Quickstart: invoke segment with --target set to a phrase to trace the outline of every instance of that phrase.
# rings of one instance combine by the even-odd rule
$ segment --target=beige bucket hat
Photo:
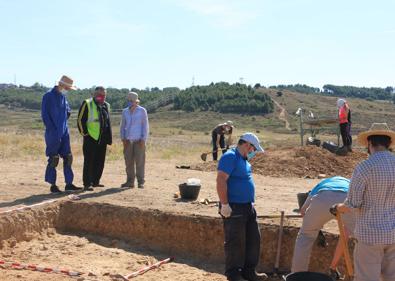
[[[73,85],[73,80],[69,77],[65,75],[63,75],[59,81],[59,84],[64,86],[68,89],[74,90],[78,89],[74,86]]]

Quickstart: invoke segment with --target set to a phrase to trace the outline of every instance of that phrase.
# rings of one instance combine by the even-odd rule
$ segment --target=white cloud
[[[224,0],[172,0],[171,2],[185,9],[195,13],[202,16],[208,17],[215,24],[222,27],[227,28],[239,27],[244,25],[253,20],[257,17],[257,13],[255,9],[254,10],[252,6],[247,4],[254,4],[250,1],[242,0],[244,1]]]

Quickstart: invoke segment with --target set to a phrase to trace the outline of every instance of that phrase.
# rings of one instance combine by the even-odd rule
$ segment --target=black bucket
[[[310,192],[305,192],[307,193],[298,193],[297,196],[299,208],[300,210],[301,208],[305,202],[308,197],[309,193]]]
[[[313,145],[319,147],[320,147],[321,143],[321,140],[318,139],[313,137],[308,137],[308,139],[306,141],[306,145]]]
[[[285,277],[285,281],[333,281],[333,279],[329,276],[325,274],[316,272],[297,272],[289,274]]]
[[[334,143],[329,141],[325,141],[322,146],[325,149],[333,153],[337,153],[335,152],[337,151],[339,147]]]
[[[199,185],[187,185],[187,183],[184,183],[179,185],[179,189],[180,193],[182,199],[191,200],[196,200],[198,197],[200,190],[201,186]]]

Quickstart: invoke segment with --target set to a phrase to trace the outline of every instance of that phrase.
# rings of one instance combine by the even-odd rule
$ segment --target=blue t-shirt
[[[343,192],[347,193],[349,189],[350,181],[349,179],[343,177],[337,176],[329,178],[323,180],[313,188],[309,194],[311,196],[313,196],[322,191],[336,191]]]
[[[228,199],[229,203],[249,203],[254,202],[255,194],[255,190],[254,183],[252,177],[251,165],[239,152],[236,147],[227,151],[221,158],[218,165],[218,170],[223,172],[229,175],[227,182],[227,191]]]

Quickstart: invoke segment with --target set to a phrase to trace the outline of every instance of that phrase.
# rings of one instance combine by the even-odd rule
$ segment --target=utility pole
[[[192,86],[196,85],[195,84],[195,78],[196,77],[192,76]]]

